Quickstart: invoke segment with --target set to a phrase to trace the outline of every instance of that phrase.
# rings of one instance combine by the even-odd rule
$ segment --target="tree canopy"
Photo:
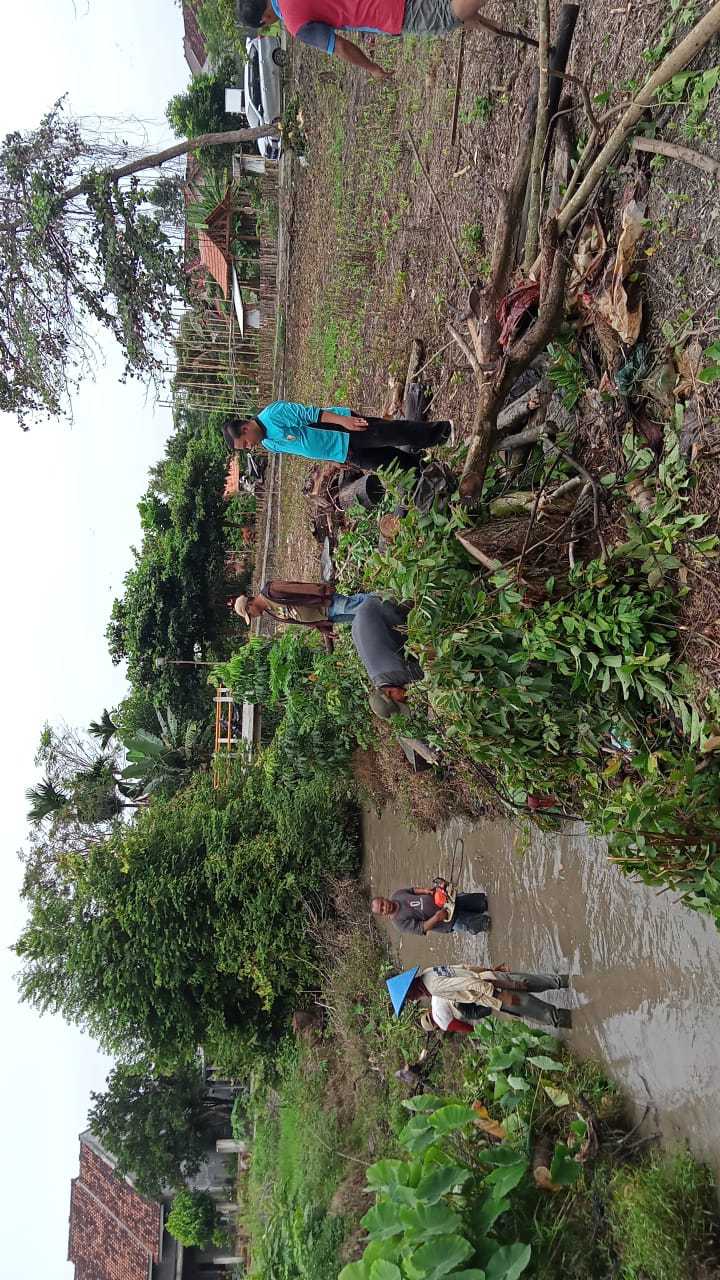
[[[73,391],[95,365],[103,330],[118,341],[125,358],[125,376],[154,377],[164,370],[167,360],[166,345],[174,328],[174,306],[186,290],[181,246],[173,243],[152,210],[138,174],[149,174],[192,149],[253,139],[273,129],[254,129],[198,136],[153,154],[131,157],[131,149],[123,139],[90,135],[65,113],[62,99],[43,117],[36,130],[7,134],[0,149],[0,410],[15,414],[22,427],[39,414],[57,415],[68,410]]]
[[[169,1188],[178,1188],[200,1170],[205,1159],[209,1116],[202,1077],[197,1062],[190,1062],[166,1074],[121,1063],[110,1072],[104,1093],[93,1092],[88,1122],[94,1134],[117,1161],[116,1171],[119,1176],[131,1175],[139,1193],[157,1199]]]
[[[206,668],[171,664],[203,657],[229,633],[231,622],[226,596],[224,558],[234,506],[222,497],[228,456],[215,420],[186,409],[177,416],[176,431],[167,444],[164,460],[153,469],[150,486],[139,505],[144,533],[140,549],[133,549],[134,564],[125,576],[123,597],[115,600],[106,634],[113,662],[126,660],[130,686],[149,692],[157,708],[170,704],[181,719],[202,715],[210,705]],[[154,663],[157,657],[172,660],[160,668]]]
[[[307,926],[310,911],[321,911],[327,874],[343,875],[354,865],[358,841],[344,786],[318,777],[302,781],[274,772],[271,760],[259,759],[241,767],[229,788],[214,790],[207,774],[200,775],[170,800],[154,799],[131,826],[120,824],[81,857],[60,859],[42,875],[26,876],[23,892],[30,918],[14,948],[23,966],[19,979],[21,998],[42,1011],[53,1011],[93,1033],[103,1049],[124,1061],[172,1068],[192,1056],[198,1043],[211,1049],[232,1028],[248,1043],[265,1044],[286,1025],[293,1002],[315,982],[313,945]]]

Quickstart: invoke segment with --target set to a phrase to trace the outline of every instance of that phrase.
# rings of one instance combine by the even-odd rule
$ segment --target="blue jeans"
[[[333,623],[352,623],[358,609],[371,593],[357,593],[350,596],[334,593],[330,599],[328,610],[328,620]]]

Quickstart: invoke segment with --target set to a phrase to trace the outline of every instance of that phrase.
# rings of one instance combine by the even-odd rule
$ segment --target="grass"
[[[659,1152],[638,1168],[615,1170],[607,1184],[608,1217],[618,1266],[618,1276],[625,1280],[641,1280],[646,1275],[655,1280],[691,1280],[720,1275],[717,1259],[717,1209],[712,1175],[706,1167],[696,1163],[687,1150],[679,1149],[666,1158]]]

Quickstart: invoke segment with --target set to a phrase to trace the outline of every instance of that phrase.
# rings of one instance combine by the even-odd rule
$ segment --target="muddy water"
[[[509,823],[487,821],[471,826],[455,820],[435,833],[413,833],[390,808],[380,816],[368,813],[365,818],[365,874],[373,894],[386,894],[399,887],[428,884],[434,875],[449,875],[453,847],[458,836],[464,840],[465,859],[460,889],[486,891],[493,923],[490,935],[444,934],[421,938],[401,934],[387,925],[403,967],[420,962],[506,963],[513,970],[571,972],[573,990],[549,997],[573,1009],[573,1028],[568,1040],[581,1056],[597,1056],[641,1112],[649,1102],[652,1116],[668,1142],[684,1137],[698,1157],[709,1161],[720,1175],[720,935],[712,921],[677,904],[671,893],[659,894],[627,880],[605,859],[603,843],[589,838],[580,827],[561,836],[535,831],[528,837]]]

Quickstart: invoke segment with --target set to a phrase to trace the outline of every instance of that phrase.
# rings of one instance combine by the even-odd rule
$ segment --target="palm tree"
[[[31,806],[27,815],[27,819],[33,826],[40,826],[46,818],[56,815],[69,804],[69,797],[47,777],[34,787],[26,789],[25,795]]]
[[[113,737],[117,734],[118,726],[113,722],[110,712],[104,708],[100,721],[91,721],[88,732],[100,741],[103,752]]]

